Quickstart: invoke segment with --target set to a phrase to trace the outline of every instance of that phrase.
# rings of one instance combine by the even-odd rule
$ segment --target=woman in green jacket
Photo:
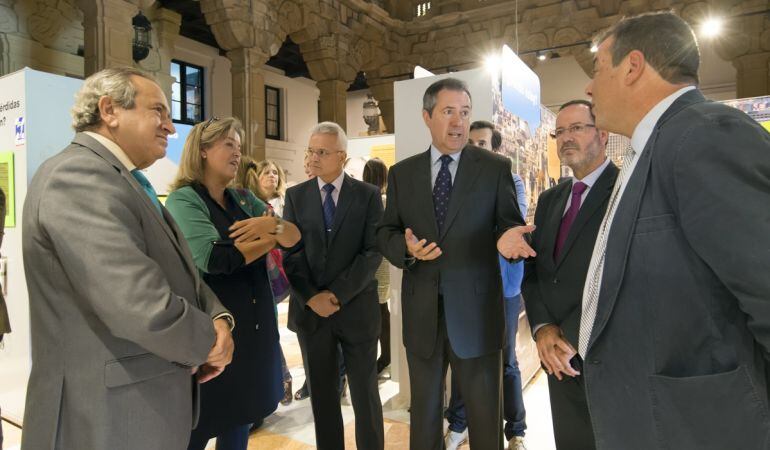
[[[235,348],[232,361],[222,374],[202,385],[200,418],[197,428],[193,430],[188,449],[203,450],[210,438],[217,437],[217,450],[246,450],[249,426],[253,423],[260,422],[274,411],[283,394],[278,327],[264,256],[275,246],[290,247],[299,242],[300,234],[296,227],[276,216],[266,215],[266,205],[247,190],[238,190],[228,187],[236,175],[241,157],[242,127],[237,118],[215,119],[194,126],[185,143],[178,174],[165,204],[181,229],[192,251],[194,260],[204,279],[235,318],[233,333]]]

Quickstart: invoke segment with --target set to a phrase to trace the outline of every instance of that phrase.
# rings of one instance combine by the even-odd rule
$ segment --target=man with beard
[[[535,231],[533,235],[533,246],[538,256],[525,262],[525,276],[522,289],[527,311],[541,361],[548,374],[549,389],[556,446],[560,450],[568,449],[583,450],[595,447],[589,412],[587,407],[581,370],[582,362],[577,353],[583,287],[597,234],[618,172],[617,168],[606,156],[607,133],[596,128],[590,102],[583,100],[574,100],[564,104],[558,114],[554,133],[561,162],[572,169],[575,176],[540,194],[535,215]]]

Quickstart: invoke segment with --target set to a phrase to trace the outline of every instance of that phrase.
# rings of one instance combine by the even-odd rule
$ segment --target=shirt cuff
[[[215,320],[220,319],[224,319],[228,322],[231,333],[232,332],[235,326],[235,321],[233,316],[229,313],[221,313],[216,316],[212,319]]]
[[[532,336],[533,340],[536,340],[535,337],[539,329],[547,325],[551,325],[551,323],[539,323],[541,324],[536,324],[534,328],[533,327]]]

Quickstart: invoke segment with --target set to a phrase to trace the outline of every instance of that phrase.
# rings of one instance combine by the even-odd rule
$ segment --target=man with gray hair
[[[200,279],[189,249],[172,217],[158,201],[151,184],[140,171],[164,156],[168,135],[174,132],[166,97],[158,85],[144,73],[129,68],[103,70],[85,80],[72,110],[75,139],[65,150],[43,163],[30,183],[23,211],[23,250],[31,313],[32,367],[28,387],[22,447],[30,449],[184,449],[197,419],[197,385],[219,375],[232,358],[233,346],[231,335],[232,317]]]
[[[377,187],[354,179],[344,173],[343,168],[347,153],[347,137],[340,126],[331,122],[322,122],[312,129],[306,153],[310,170],[315,177],[287,190],[283,217],[297,226],[304,238],[290,251],[283,264],[292,287],[288,321],[305,343],[311,404],[315,421],[316,446],[320,450],[344,450],[344,429],[338,395],[339,371],[337,348],[341,345],[355,416],[356,447],[360,450],[382,450],[384,446],[382,409],[378,389],[376,364],[378,339],[380,332],[380,309],[375,273],[382,259],[377,247],[375,231],[383,210],[381,195]]]
[[[738,109],[706,100],[698,88],[699,49],[690,25],[671,12],[645,14],[623,19],[597,40],[593,77],[585,92],[592,97],[597,127],[631,139],[597,236],[584,287],[577,350],[583,361],[582,371],[597,449],[770,449],[770,410],[768,403],[770,364],[770,207],[770,134]]]

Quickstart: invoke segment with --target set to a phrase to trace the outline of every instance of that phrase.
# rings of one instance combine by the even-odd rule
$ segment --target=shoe
[[[340,387],[340,398],[346,398],[347,396],[347,391],[348,381],[346,376],[344,377],[343,378],[342,383]]]
[[[525,445],[525,438],[522,436],[514,436],[508,443],[508,450],[527,450],[526,446]]]
[[[300,389],[296,391],[294,395],[294,399],[300,401],[298,400],[303,400],[309,397],[310,395],[307,387],[307,383],[305,383]]]
[[[280,402],[281,404],[285,406],[291,404],[293,399],[292,392],[292,382],[290,379],[289,381],[285,381],[283,382],[284,392],[284,396]]]
[[[445,436],[445,446],[446,450],[456,450],[464,443],[468,440],[468,432],[467,428],[462,432],[457,432],[450,430],[448,430]]]
[[[376,368],[377,372],[378,375],[382,375],[382,373],[390,364],[390,362],[386,362],[379,360],[378,360],[376,364]]]

